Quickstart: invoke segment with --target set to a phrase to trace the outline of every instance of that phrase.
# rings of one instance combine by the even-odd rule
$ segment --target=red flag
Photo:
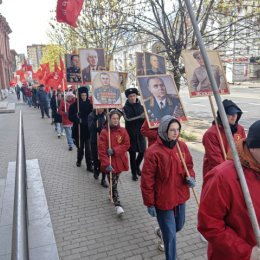
[[[17,83],[17,77],[14,77],[9,83],[10,88],[11,87],[15,87]]]
[[[25,80],[24,73],[25,72],[21,69],[22,70],[18,70],[15,72],[17,73],[15,74],[20,76],[20,81],[21,81]]]
[[[58,0],[57,4],[56,13],[56,17],[57,21],[62,23],[66,23],[71,26],[76,28],[77,26],[76,22],[79,15],[81,11],[84,0]]]

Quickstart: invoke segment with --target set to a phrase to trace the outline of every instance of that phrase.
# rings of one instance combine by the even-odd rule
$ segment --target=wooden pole
[[[110,126],[110,122],[109,111],[107,107],[107,117],[108,133],[108,144],[110,150],[111,148],[111,139]],[[112,204],[113,202],[112,187],[112,173],[110,170],[109,174],[110,182],[109,186],[110,200]],[[109,157],[109,162],[111,166],[112,164],[112,159],[110,155]]]
[[[215,124],[219,138],[220,142],[221,149],[225,160],[226,160],[226,153],[223,141],[219,128],[216,116],[215,110],[213,104],[212,98],[213,97],[209,96],[209,99],[211,107],[212,112],[214,119]]]
[[[189,171],[187,167],[186,163],[184,159],[180,148],[178,142],[176,144],[178,151],[178,152],[180,156],[180,158],[184,167],[187,177],[190,177]],[[192,188],[192,191],[194,195],[197,205],[199,206],[199,200],[196,192],[194,188]]]

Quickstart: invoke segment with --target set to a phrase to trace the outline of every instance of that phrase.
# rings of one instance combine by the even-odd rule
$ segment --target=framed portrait
[[[148,52],[144,52],[145,68],[145,74],[148,75],[159,75],[166,74],[165,56],[164,58],[164,56],[153,53]]]
[[[92,85],[92,86],[93,108],[122,108],[122,102],[120,88],[120,83],[119,74],[118,72],[102,71],[91,71]]]
[[[142,52],[136,52],[136,76],[141,76],[145,75],[145,68],[144,53]]]
[[[127,81],[128,77],[128,73],[126,72],[119,72],[119,77],[120,85],[121,93],[124,93],[126,89]]]
[[[186,121],[187,119],[177,88],[173,79],[171,75],[152,75],[148,76],[143,76],[137,77],[140,90],[146,115],[148,122],[149,128],[155,128],[159,126],[161,118],[166,115],[170,115],[176,118],[181,121]]]
[[[209,79],[203,59],[201,54],[199,50],[183,50],[182,53],[188,84],[189,93],[190,97],[194,97],[207,96],[213,95],[213,93]],[[226,78],[224,69],[222,65],[218,51],[207,51],[207,52],[211,66],[220,94],[230,94],[230,92]]]
[[[73,84],[78,84],[82,82],[81,72],[80,65],[80,59],[78,54],[65,54],[65,58],[66,74],[66,79],[68,83]]]
[[[101,71],[106,69],[105,58],[105,54],[104,49],[94,48],[90,48],[92,49],[81,49],[79,50],[80,60],[80,65],[82,74],[82,78],[83,84],[91,84],[91,71]]]

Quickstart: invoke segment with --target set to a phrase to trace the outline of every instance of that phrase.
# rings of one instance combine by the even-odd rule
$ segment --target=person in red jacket
[[[157,132],[158,128],[154,128],[150,129],[148,123],[147,119],[145,119],[144,123],[142,125],[141,130],[141,134],[146,137],[148,138],[148,147],[152,145],[156,140],[157,139],[157,135],[158,133]]]
[[[212,169],[216,166],[225,161],[225,158],[221,146],[220,138],[218,134],[217,129],[214,121],[212,125],[206,132],[203,137],[202,142],[205,148],[205,152],[203,162],[203,177]],[[235,142],[236,142],[246,137],[245,131],[243,127],[238,123],[241,117],[242,113],[241,109],[233,102],[230,100],[224,99],[223,104],[227,117],[233,137]],[[226,137],[219,113],[218,111],[217,122],[218,120],[218,126],[223,142],[226,155],[230,148]]]
[[[193,162],[190,153],[186,144],[178,139],[180,134],[181,126],[180,122],[172,116],[167,115],[162,118],[158,130],[158,134],[156,142],[146,150],[141,181],[141,188],[144,205],[147,206],[148,212],[152,217],[156,217],[162,233],[164,243],[166,260],[176,260],[176,233],[182,229],[185,221],[185,203],[190,197],[189,187],[195,187],[195,173],[193,169]],[[185,169],[181,161],[176,145],[177,141],[178,143],[184,158],[191,177],[186,177]]]
[[[108,180],[110,181],[109,177],[109,173],[112,172],[112,194],[113,200],[116,210],[117,215],[121,216],[124,212],[123,208],[120,202],[117,187],[118,182],[120,173],[124,171],[128,171],[129,167],[127,152],[130,146],[130,139],[127,132],[125,128],[120,127],[119,121],[122,114],[117,110],[111,110],[109,114],[110,132],[111,148],[109,148],[109,142],[108,125],[103,129],[100,134],[98,144],[98,152],[101,165],[100,168],[101,172],[105,172],[108,173]],[[111,165],[109,158],[111,155]]]
[[[58,112],[62,117],[62,125],[64,130],[65,130],[69,151],[72,151],[74,143],[73,145],[72,132],[72,128],[71,130],[73,123],[69,120],[68,116],[68,112],[71,104],[73,104],[75,101],[75,97],[72,92],[68,92],[65,99],[66,101],[66,103],[62,100],[59,107]]]
[[[228,160],[219,165],[207,173],[204,183],[204,187],[202,191],[198,216],[198,229],[203,236],[208,240],[208,260],[260,260],[260,249],[256,247],[256,240],[246,206],[245,201],[236,171],[233,159],[229,151],[227,158]],[[260,186],[260,119],[250,126],[247,138],[241,140],[236,144],[238,153],[248,187],[254,207],[258,223],[260,223],[260,198],[259,194]]]

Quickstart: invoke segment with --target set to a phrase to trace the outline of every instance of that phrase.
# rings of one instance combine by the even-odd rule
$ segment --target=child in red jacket
[[[101,172],[105,172],[108,173],[108,180],[110,181],[109,177],[109,173],[112,172],[112,194],[113,200],[116,210],[117,215],[120,216],[124,213],[124,211],[120,202],[117,187],[119,176],[122,171],[128,171],[129,167],[127,152],[130,146],[130,140],[127,132],[125,128],[120,127],[119,121],[122,114],[117,110],[112,110],[109,114],[109,121],[108,119],[110,130],[110,141],[111,145],[109,147],[109,138],[108,125],[101,131],[98,144],[98,152],[101,165]],[[109,158],[111,155],[111,164]]]

